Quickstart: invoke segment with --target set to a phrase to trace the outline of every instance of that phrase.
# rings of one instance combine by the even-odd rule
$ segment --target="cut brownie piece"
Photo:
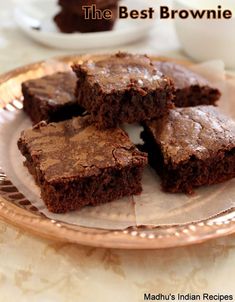
[[[18,142],[18,146],[21,152],[26,158],[26,165],[34,177],[41,190],[41,196],[50,211],[58,213],[62,213],[73,210],[79,209],[87,205],[96,205],[114,200],[129,195],[141,193],[141,179],[144,166],[147,164],[147,154],[140,152],[129,139],[128,135],[122,130],[117,128],[112,130],[100,131],[93,125],[88,124],[87,117],[78,117],[64,122],[47,124],[43,121],[33,128],[23,132]]]
[[[28,114],[34,123],[37,123],[43,120],[50,122],[54,122],[64,120],[70,118],[74,116],[81,115],[84,111],[77,103],[75,93],[77,78],[73,72],[62,72],[52,75],[43,77],[39,79],[31,80],[27,81],[22,84],[22,91],[24,99],[23,104],[24,111]]]
[[[96,1],[88,0],[84,1],[70,0],[71,1],[63,0],[59,0],[59,5],[62,6],[62,10],[54,17],[54,20],[61,32],[68,33],[81,32],[85,33],[90,32],[94,32],[107,31],[112,29],[117,18],[117,14],[118,0],[94,0]],[[83,6],[90,6],[95,3],[97,9],[101,10],[102,12],[106,9],[109,9],[112,13],[112,19],[94,19],[90,11],[89,15],[89,19],[85,19],[85,11],[83,10]]]
[[[170,192],[181,192],[192,193],[194,188],[204,185],[208,185],[222,182],[235,177],[235,122],[231,119],[223,115],[216,107],[210,106],[197,106],[199,107],[177,108],[170,111],[169,115],[159,120],[146,122],[142,136],[145,142],[145,150],[148,150],[150,164],[156,169],[162,179],[162,185],[164,190]]]
[[[124,53],[119,53],[96,61],[92,60],[85,61],[81,64],[74,65],[73,68],[79,79],[77,90],[78,102],[83,107],[90,113],[94,121],[104,128],[114,127],[122,123],[130,123],[141,122],[147,119],[156,118],[160,117],[167,113],[169,108],[173,105],[172,101],[174,94],[174,86],[171,80],[163,75],[155,69],[150,58],[144,55],[135,55]]]
[[[112,10],[113,18],[111,19],[85,19],[84,15],[78,15],[75,13],[71,13],[73,12],[63,10],[57,14],[54,18],[54,20],[61,32],[67,33],[82,32],[82,33],[93,32],[107,31],[112,29],[114,25],[116,18],[117,12],[117,8],[115,7],[111,7],[113,8],[108,8]]]
[[[81,15],[85,14],[84,13],[84,11],[82,9],[83,6],[89,6],[96,5],[96,8],[99,9],[105,9],[113,6],[113,7],[118,5],[119,0],[75,0],[59,0],[58,3],[63,9],[63,10],[68,11],[74,14]]]
[[[168,77],[172,78],[175,84],[176,92],[176,97],[174,101],[177,108],[178,107],[186,107],[202,105],[215,105],[216,101],[218,101],[221,96],[220,91],[216,88],[212,87],[210,83],[206,79],[190,70],[181,65],[171,62],[156,62],[155,67]]]

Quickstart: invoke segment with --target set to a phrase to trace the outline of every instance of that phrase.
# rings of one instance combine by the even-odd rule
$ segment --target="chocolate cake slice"
[[[134,55],[126,53],[118,53],[96,61],[91,59],[86,61],[81,64],[76,64],[72,67],[79,79],[77,90],[78,103],[88,111],[95,122],[102,128],[111,128],[123,123],[134,123],[154,118],[158,118],[166,114],[173,105],[172,100],[174,96],[174,86],[171,80],[160,72],[157,71],[149,57],[145,55]]]
[[[174,100],[176,107],[185,107],[203,105],[215,105],[221,96],[221,94],[219,90],[211,85],[206,79],[190,70],[181,65],[171,62],[156,62],[154,64],[157,69],[167,76],[171,78],[174,82],[176,90],[176,96]]]
[[[84,111],[78,104],[75,97],[75,92],[77,80],[76,75],[72,72],[62,72],[51,75],[42,77],[42,78],[27,81],[22,84],[22,91],[24,99],[23,102],[23,109],[30,117],[35,124],[43,120],[50,122],[55,122],[65,120],[75,116],[81,115]]]
[[[148,121],[145,123],[144,130],[142,137],[145,142],[145,150],[148,151],[150,164],[159,174],[162,180],[162,186],[165,191],[174,193],[179,192],[192,193],[193,189],[205,185],[209,185],[223,182],[235,177],[235,121],[224,115],[215,107],[211,106],[197,106],[199,107],[178,108],[170,110],[169,115],[159,120]]]
[[[127,196],[134,194],[140,194],[142,189],[141,184],[142,172],[147,163],[147,154],[140,152],[130,140],[127,134],[119,128],[110,130],[101,131],[96,128],[94,124],[90,125],[87,117],[79,117],[63,122],[47,124],[43,121],[33,128],[23,131],[18,142],[18,147],[26,159],[25,163],[31,173],[34,177],[41,190],[41,196],[49,210],[56,213],[63,213],[74,210],[78,210],[87,205],[94,206]]]

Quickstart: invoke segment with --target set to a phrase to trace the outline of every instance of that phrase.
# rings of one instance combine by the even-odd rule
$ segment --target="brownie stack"
[[[41,195],[49,210],[58,213],[79,209],[87,205],[96,205],[134,194],[140,194],[142,189],[141,182],[144,167],[149,163],[161,177],[163,191],[174,193],[192,193],[194,189],[201,186],[219,183],[235,177],[235,122],[223,114],[214,106],[222,94],[202,77],[179,65],[169,62],[153,62],[147,55],[133,55],[126,52],[108,56],[96,57],[77,63],[72,66],[75,73],[61,73],[23,83],[24,109],[34,122],[46,120],[23,132],[18,142],[19,149],[26,159],[25,163],[41,189]],[[120,126],[125,123],[139,123],[145,127],[141,135],[144,142],[143,152],[139,151]],[[73,114],[80,117],[72,118]]]
[[[117,12],[118,0],[84,0],[86,1],[78,0],[59,0],[59,4],[62,10],[54,17],[54,20],[61,32],[67,33],[82,32],[82,33],[93,32],[107,31],[112,29],[117,18]],[[89,19],[85,18],[85,12],[82,6],[91,6],[95,5],[96,9],[98,9],[103,13],[107,9],[111,11],[112,15],[111,19],[97,19],[92,18],[91,12],[89,15]]]

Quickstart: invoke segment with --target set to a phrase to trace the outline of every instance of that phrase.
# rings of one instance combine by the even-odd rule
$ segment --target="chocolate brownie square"
[[[170,110],[169,115],[161,119],[146,122],[142,136],[145,142],[145,150],[148,150],[150,164],[156,169],[162,179],[162,186],[165,191],[174,193],[181,192],[192,193],[194,188],[206,185],[220,183],[235,177],[235,121],[224,115],[215,107],[211,106],[197,106],[199,107],[178,108]]]
[[[37,79],[27,81],[22,84],[22,91],[24,99],[23,102],[23,107],[24,111],[28,114],[34,123],[37,123],[43,120],[50,122],[54,122],[64,120],[82,114],[84,110],[78,105],[75,96],[75,92],[77,79],[73,72],[61,72],[51,75],[47,76]]]
[[[117,9],[116,7],[111,7],[110,10],[112,11],[113,17],[112,19],[85,19],[85,15],[78,15],[75,13],[69,11],[63,10],[57,14],[54,18],[54,20],[57,26],[61,32],[68,33],[80,32],[84,33],[91,32],[95,32],[108,31],[112,29],[116,21]]]
[[[84,13],[84,11],[82,9],[83,6],[89,6],[96,5],[96,8],[99,9],[105,9],[111,7],[117,6],[119,0],[75,0],[59,0],[58,3],[63,9],[63,10],[68,11],[74,14],[81,15],[85,14]]]
[[[78,83],[77,90],[78,103],[88,111],[93,119],[103,128],[108,128],[115,127],[119,124],[124,123],[130,123],[141,122],[147,119],[156,118],[160,117],[167,113],[169,109],[173,106],[172,100],[174,96],[174,86],[171,80],[155,69],[149,57],[145,55],[135,55],[124,53],[118,53],[99,60],[88,60],[80,64],[76,64],[72,67],[80,80]]]
[[[31,129],[23,131],[17,145],[26,159],[26,165],[34,177],[41,190],[41,196],[49,210],[56,213],[63,213],[69,211],[76,210],[88,205],[94,206],[127,196],[141,193],[141,179],[143,170],[147,162],[147,154],[140,152],[130,140],[127,134],[121,129],[117,129],[101,131],[96,128],[94,124],[89,125],[87,117],[79,117],[62,122],[49,124],[42,122]]]
[[[211,85],[205,78],[197,74],[181,65],[171,62],[156,62],[155,65],[157,69],[167,76],[173,79],[175,84],[176,92],[176,96],[174,102],[177,107],[185,107],[203,105],[215,105],[221,96],[221,94],[219,90]]]

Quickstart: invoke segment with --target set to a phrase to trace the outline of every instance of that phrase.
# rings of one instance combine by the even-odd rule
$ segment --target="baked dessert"
[[[113,18],[111,19],[85,19],[84,15],[78,15],[75,13],[68,11],[63,10],[57,14],[54,18],[54,20],[61,32],[67,33],[82,32],[82,33],[93,32],[108,31],[112,29],[116,20],[117,11],[117,7],[111,7],[112,15],[113,13]]]
[[[209,185],[223,182],[235,177],[235,121],[220,113],[216,107],[210,106],[197,106],[199,107],[178,108],[170,110],[169,115],[157,120],[145,122],[144,131],[141,136],[145,142],[145,150],[148,150],[150,164],[156,169],[162,180],[162,186],[165,191],[174,193],[179,192],[192,193],[194,188],[204,185]]]
[[[215,105],[221,96],[221,94],[219,90],[211,85],[206,79],[190,70],[181,65],[171,62],[156,62],[155,67],[167,76],[173,79],[175,85],[176,91],[176,96],[174,102],[177,107],[185,107],[203,105]]]
[[[68,33],[81,32],[85,33],[90,32],[94,32],[107,31],[112,29],[117,18],[118,0],[88,0],[84,1],[78,0],[59,0],[59,5],[63,8],[54,18],[54,20],[61,32]],[[89,6],[94,5],[92,4],[96,5],[96,9],[99,9],[102,13],[109,8],[112,14],[112,18],[108,19],[104,18],[100,19],[96,18],[96,20],[90,11],[89,15],[89,19],[85,19],[85,11],[83,10],[83,6]]]
[[[116,129],[101,131],[96,128],[94,124],[90,126],[87,117],[78,117],[63,122],[46,124],[45,122],[38,123],[34,128],[23,131],[18,142],[18,147],[26,159],[25,163],[31,173],[34,177],[41,190],[41,196],[49,210],[56,213],[62,213],[79,209],[88,205],[93,206],[111,201],[129,195],[141,193],[141,179],[143,170],[147,162],[147,154],[140,152],[130,140],[127,134],[121,129]]]
[[[103,9],[108,8],[113,6],[117,6],[119,0],[76,0],[59,0],[58,3],[63,9],[64,10],[78,15],[82,15],[83,13],[82,6],[89,6],[96,5],[96,8],[99,9]]]
[[[63,72],[47,76],[37,79],[27,81],[22,84],[22,91],[24,99],[23,102],[23,107],[24,111],[28,114],[34,123],[37,123],[43,120],[50,122],[54,122],[63,120],[82,114],[84,110],[78,105],[75,96],[75,92],[77,79],[73,72]]]
[[[167,113],[169,109],[173,106],[172,100],[174,96],[174,86],[171,80],[155,69],[149,57],[144,55],[135,55],[124,53],[118,53],[96,61],[92,60],[88,60],[80,64],[76,64],[72,67],[79,79],[77,87],[77,93],[78,103],[90,113],[93,120],[97,122],[100,127],[105,128],[115,127],[119,124],[124,123],[130,123],[141,122],[147,119],[156,118],[160,117]]]

